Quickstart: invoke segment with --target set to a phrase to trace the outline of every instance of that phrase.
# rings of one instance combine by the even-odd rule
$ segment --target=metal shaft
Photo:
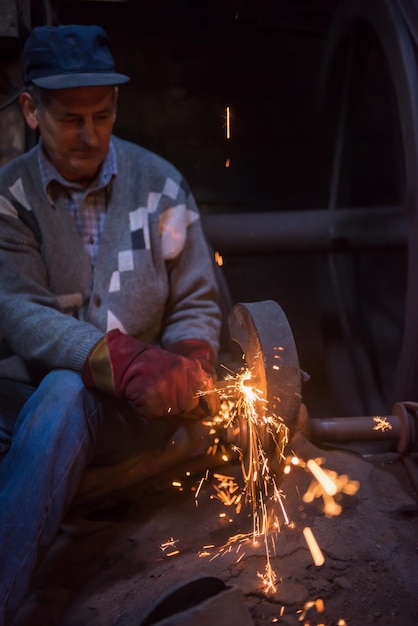
[[[348,417],[322,418],[309,419],[310,438],[315,442],[324,443],[371,441],[392,441],[395,449],[402,453],[417,449],[417,405],[413,403],[398,403],[393,406],[392,415],[382,416]]]

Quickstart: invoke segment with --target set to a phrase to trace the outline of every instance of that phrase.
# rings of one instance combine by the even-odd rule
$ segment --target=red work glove
[[[123,397],[132,402],[141,414],[149,418],[193,411],[199,404],[199,390],[205,390],[214,383],[197,360],[187,358],[161,349],[153,345],[136,340],[116,330],[112,330],[96,343],[90,352],[84,365],[82,375],[84,384],[89,388],[94,388],[119,397]]]
[[[167,346],[166,349],[171,352],[178,354],[191,359],[195,359],[199,361],[202,367],[209,375],[214,376],[215,374],[215,366],[216,360],[214,352],[211,346],[206,341],[197,339],[186,339]]]
[[[216,374],[215,369],[216,358],[213,349],[206,341],[197,339],[186,339],[167,346],[167,350],[191,359],[197,360],[201,365],[205,372],[214,378]],[[199,406],[204,414],[214,416],[219,412],[220,405],[219,396],[215,390],[213,384],[207,387],[207,392],[200,396]]]

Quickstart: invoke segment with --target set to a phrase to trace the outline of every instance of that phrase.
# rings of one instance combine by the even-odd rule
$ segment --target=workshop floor
[[[322,496],[310,504],[301,500],[312,480],[312,475],[300,465],[284,476],[282,486],[289,523],[280,515],[281,529],[270,541],[271,564],[277,576],[277,591],[267,593],[259,575],[265,572],[267,560],[263,540],[256,546],[249,540],[229,541],[232,536],[252,532],[252,521],[247,508],[239,514],[216,498],[214,471],[233,477],[239,482],[241,474],[238,464],[211,470],[196,499],[196,489],[205,469],[191,478],[173,471],[169,480],[156,480],[153,487],[139,497],[120,500],[116,506],[87,520],[77,517],[68,520],[40,568],[33,588],[12,626],[138,626],[150,609],[168,593],[185,583],[203,576],[216,576],[227,584],[238,587],[255,626],[266,626],[273,623],[288,625],[362,626],[369,625],[398,626],[418,624],[417,586],[418,570],[417,500],[402,463],[393,455],[386,454],[369,461],[351,452],[318,450],[302,435],[297,433],[291,444],[292,451],[301,459],[323,457],[322,467],[347,476],[346,485],[361,484],[354,495],[339,494],[338,501],[342,508],[340,516],[324,516]],[[311,527],[325,558],[323,566],[315,566],[302,532],[305,526]],[[223,606],[222,624],[229,623],[227,611]],[[179,479],[184,489],[171,485],[171,479]]]

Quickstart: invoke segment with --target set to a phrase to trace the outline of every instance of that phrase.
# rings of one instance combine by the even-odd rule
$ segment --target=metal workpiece
[[[418,451],[418,403],[401,402],[394,405],[391,415],[383,416],[312,418],[308,419],[308,436],[314,442],[320,444],[337,445],[343,443],[355,443],[369,441],[372,449],[374,443],[383,442],[389,442],[391,450],[404,454]]]

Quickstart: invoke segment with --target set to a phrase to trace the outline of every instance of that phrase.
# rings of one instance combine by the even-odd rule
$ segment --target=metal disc
[[[231,338],[241,347],[247,367],[251,372],[251,386],[255,387],[259,393],[256,409],[260,419],[257,428],[259,438],[270,461],[277,460],[286,441],[293,436],[297,424],[301,400],[302,375],[300,370],[297,352],[291,328],[282,309],[275,301],[268,300],[251,303],[237,303],[231,310],[228,321]],[[263,425],[269,415],[281,422],[287,427],[272,435],[271,429]],[[248,424],[241,423],[241,441],[248,433]]]

